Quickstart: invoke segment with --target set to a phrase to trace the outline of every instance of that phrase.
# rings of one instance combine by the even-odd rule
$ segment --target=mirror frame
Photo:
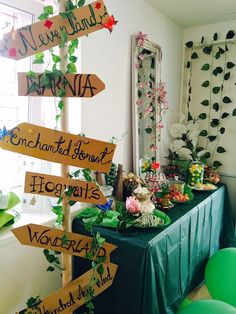
[[[157,90],[161,77],[161,71],[162,51],[161,47],[155,43],[145,39],[143,45],[139,46],[137,43],[137,35],[132,35],[132,126],[133,160],[133,172],[139,175],[139,160],[145,156],[139,156],[139,137],[138,126],[139,120],[138,111],[138,107],[136,103],[138,98],[137,90],[138,75],[138,71],[135,65],[137,63],[139,51],[137,50],[141,47],[155,53],[155,62],[156,66],[155,73],[156,80],[155,81],[155,90]],[[156,141],[155,145],[158,146],[158,150],[155,151],[155,157],[156,161],[160,161],[161,142],[161,138],[160,134],[161,130],[156,133]],[[160,117],[160,109],[158,105],[158,98],[156,94],[154,106],[155,105],[156,111],[155,109],[156,116],[156,121],[158,121],[158,117]]]

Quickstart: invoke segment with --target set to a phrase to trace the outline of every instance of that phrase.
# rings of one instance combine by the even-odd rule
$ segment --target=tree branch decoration
[[[197,148],[197,152],[204,152],[203,159],[216,169],[222,165],[222,162],[218,160],[220,154],[226,153],[226,148],[220,144],[221,137],[226,132],[225,122],[229,119],[236,116],[236,109],[233,105],[232,99],[228,94],[228,88],[232,79],[232,75],[235,70],[235,63],[230,59],[229,54],[231,45],[235,39],[235,31],[229,30],[224,41],[218,41],[218,32],[213,35],[212,41],[204,43],[205,39],[203,36],[199,44],[194,44],[192,40],[185,44],[188,52],[188,59],[185,65],[185,68],[188,74],[187,85],[186,103],[187,111],[187,121],[199,121],[201,128],[200,133],[201,141],[201,145]],[[197,116],[193,114],[194,109],[193,104],[193,96],[194,92],[193,75],[197,71],[196,68],[200,71],[199,75],[203,75],[204,79],[197,88],[201,88],[200,93],[205,96],[200,102],[199,107],[201,111]],[[201,59],[207,60],[202,65]]]

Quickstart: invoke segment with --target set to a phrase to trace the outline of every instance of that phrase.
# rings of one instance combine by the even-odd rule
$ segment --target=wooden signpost
[[[42,302],[38,304],[38,309],[33,309],[28,308],[17,313],[18,314],[49,314],[55,313],[66,314],[70,313],[75,310],[81,306],[86,302],[90,300],[88,295],[92,295],[90,291],[91,287],[89,286],[92,276],[95,276],[96,281],[93,287],[93,293],[95,297],[100,294],[111,286],[113,282],[117,269],[117,265],[111,263],[104,266],[104,273],[102,274],[97,273],[97,271],[90,270],[75,280],[68,284],[63,288],[45,298]]]
[[[73,14],[68,14],[66,18],[59,15],[50,18],[45,21],[41,21],[21,28],[16,30],[15,33],[10,32],[4,35],[3,39],[0,42],[0,55],[3,57],[9,58],[17,60],[24,58],[60,45],[61,41],[61,33],[64,32],[67,36],[67,40],[70,41],[77,38],[102,29],[109,20],[109,15],[103,2],[103,0],[98,0],[86,6],[73,10]],[[65,9],[61,10],[65,12]]]
[[[43,196],[58,197],[62,196],[67,197],[64,191],[71,187],[72,187],[72,193],[70,197],[70,200],[78,202],[83,202],[93,204],[104,204],[108,201],[94,181],[90,182],[79,180],[74,180],[57,176],[47,175],[36,173],[26,172],[25,181],[25,185],[24,192],[26,193],[35,194]]]
[[[51,250],[53,250],[84,258],[92,251],[92,238],[90,237],[70,232],[66,233],[67,239],[66,243],[63,241],[64,231],[39,225],[34,224],[30,224],[17,228],[11,229],[15,236],[21,244]],[[105,263],[110,263],[110,253],[116,249],[115,245],[109,243],[105,243],[102,247],[100,247],[94,255],[94,260],[106,257]]]
[[[51,88],[46,88],[42,83],[42,78],[46,74],[36,74],[35,77],[31,77],[27,76],[27,73],[18,73],[18,96],[47,96],[56,97],[61,89],[66,91],[65,97],[92,97],[96,95],[105,89],[105,84],[94,74],[68,74],[50,79]]]
[[[115,148],[115,145],[110,143],[100,141],[84,137],[63,132],[27,123],[21,123],[10,131],[10,135],[4,137],[4,138],[0,143],[0,148],[11,151],[45,160],[51,161],[63,164],[86,168],[107,173],[110,168]]]

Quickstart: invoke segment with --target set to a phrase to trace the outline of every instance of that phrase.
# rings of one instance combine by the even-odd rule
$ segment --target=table
[[[109,242],[119,246],[111,255],[111,261],[119,266],[117,274],[111,288],[106,291],[95,299],[95,314],[174,314],[180,303],[187,294],[204,280],[204,271],[207,260],[221,246],[225,247],[230,243],[236,245],[233,220],[227,205],[228,199],[225,185],[220,185],[218,189],[212,192],[196,192],[194,200],[188,204],[178,204],[168,212],[173,223],[167,227],[158,229],[136,230],[132,235],[123,235],[111,229],[105,228],[96,228]],[[74,256],[73,265],[73,278],[77,278],[90,267],[90,262]],[[86,234],[80,219],[74,219],[73,224],[73,232]],[[74,313],[79,314],[84,312],[81,307]]]

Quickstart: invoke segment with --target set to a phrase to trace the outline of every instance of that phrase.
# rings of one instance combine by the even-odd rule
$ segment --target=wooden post
[[[71,271],[72,273],[71,257],[69,254],[63,253],[62,256],[62,265],[64,270],[62,273],[62,277],[63,287],[68,283],[71,281],[72,277]],[[69,206],[67,198],[64,198],[62,203],[63,207],[64,217],[62,228],[65,232],[69,232],[70,230],[70,206]],[[66,132],[68,132],[68,98],[64,98],[63,100],[64,104],[64,108],[61,114],[61,131]],[[67,48],[59,48],[59,54],[61,58],[60,66],[60,70],[64,73],[66,72],[67,68],[67,63],[65,59],[65,56],[67,52]],[[69,172],[69,166],[67,165],[61,164],[61,176],[67,178],[68,178]],[[65,10],[66,0],[60,0],[59,5],[59,13],[64,12],[65,12]]]

